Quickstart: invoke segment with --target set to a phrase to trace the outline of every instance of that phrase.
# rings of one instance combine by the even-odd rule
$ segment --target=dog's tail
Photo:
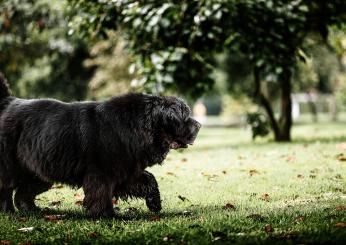
[[[4,75],[0,72],[0,101],[10,96],[11,96],[11,92],[8,85],[7,81]]]

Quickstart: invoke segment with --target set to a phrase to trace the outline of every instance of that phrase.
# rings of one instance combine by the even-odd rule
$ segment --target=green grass
[[[346,228],[336,227],[337,222],[346,222],[346,211],[341,209],[346,207],[346,162],[337,159],[337,155],[343,151],[338,146],[340,142],[346,141],[346,125],[342,123],[325,123],[317,125],[299,125],[294,128],[293,134],[294,142],[277,144],[263,138],[252,143],[250,132],[244,129],[203,128],[195,145],[184,152],[174,152],[169,155],[164,165],[149,169],[157,178],[163,198],[163,209],[158,220],[151,214],[141,200],[120,201],[117,206],[120,210],[120,219],[108,220],[93,220],[86,218],[81,207],[75,204],[77,200],[75,194],[83,195],[81,190],[74,190],[66,187],[53,189],[38,197],[37,203],[42,207],[48,207],[52,210],[47,213],[64,214],[59,221],[46,221],[43,214],[27,216],[23,214],[8,215],[0,214],[0,239],[4,242],[40,244],[45,243],[107,243],[111,242],[119,244],[227,244],[231,243],[248,244],[338,244],[346,240]],[[33,231],[24,233],[17,230],[24,227],[34,227]],[[49,204],[53,201],[61,201],[60,205],[52,208]],[[223,209],[227,203],[234,205],[235,209]],[[269,194],[269,201],[261,200],[264,194]],[[264,232],[265,225],[274,229],[270,232]],[[130,212],[125,209],[132,207],[138,209]]]

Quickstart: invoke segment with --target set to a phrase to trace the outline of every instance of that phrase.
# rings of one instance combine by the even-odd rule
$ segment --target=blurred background
[[[207,127],[245,127],[253,137],[261,136],[280,141],[291,141],[291,125],[305,123],[346,122],[346,4],[345,0],[324,1],[238,0],[220,1],[214,0],[188,1],[72,0],[1,0],[0,5],[0,70],[8,78],[14,96],[28,98],[50,97],[67,101],[92,100],[103,100],[112,96],[131,91],[146,92],[163,95],[171,94],[183,97],[192,106],[195,117]]]

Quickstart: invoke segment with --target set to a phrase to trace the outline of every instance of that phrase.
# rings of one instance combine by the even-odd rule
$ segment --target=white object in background
[[[207,118],[207,109],[203,103],[204,102],[198,101],[197,101],[193,107],[193,115],[194,119],[198,121],[199,123],[204,124],[206,122]]]

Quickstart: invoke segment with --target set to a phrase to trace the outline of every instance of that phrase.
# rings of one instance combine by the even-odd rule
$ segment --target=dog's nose
[[[202,124],[197,121],[198,120],[192,119],[193,121],[193,125],[195,129],[196,132],[198,132],[202,125],[200,125]]]

